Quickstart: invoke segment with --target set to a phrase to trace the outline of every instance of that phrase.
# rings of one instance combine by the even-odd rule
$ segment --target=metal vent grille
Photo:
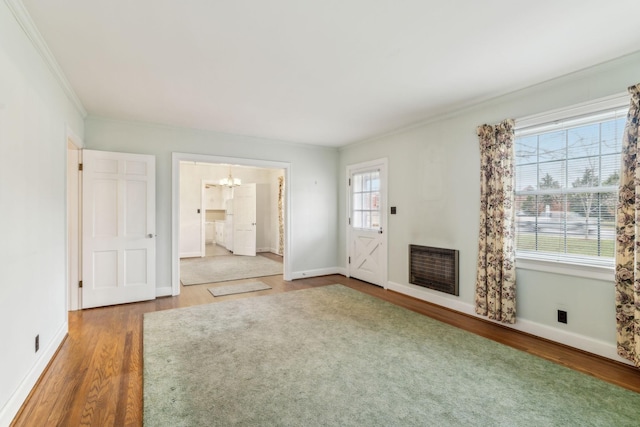
[[[409,269],[409,283],[458,296],[459,295],[458,276],[458,258],[459,254],[458,250],[437,248],[415,245],[409,245],[410,256]]]

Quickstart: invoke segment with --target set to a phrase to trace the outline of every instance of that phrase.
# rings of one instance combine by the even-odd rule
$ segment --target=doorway
[[[278,240],[277,247],[283,247],[282,253],[283,259],[283,275],[285,280],[290,280],[291,274],[288,239],[289,233],[289,181],[290,163],[276,162],[251,159],[223,157],[182,153],[173,153],[172,172],[172,209],[173,213],[172,222],[172,295],[178,295],[180,291],[180,260],[185,254],[194,257],[207,255],[202,240],[204,232],[202,226],[205,222],[202,215],[208,214],[202,204],[197,211],[192,208],[186,210],[181,205],[181,192],[192,191],[202,194],[202,187],[189,190],[182,185],[183,178],[181,164],[189,163],[222,167],[226,169],[231,165],[235,168],[274,170],[279,170],[283,182],[288,183],[282,189],[282,200],[284,204],[282,222],[282,235]],[[194,216],[193,221],[194,230],[189,231],[182,222],[182,217],[187,216]],[[195,241],[184,244],[182,238],[184,233],[190,233],[190,236],[197,236]],[[222,211],[226,210],[223,199],[222,203],[214,203],[214,207],[222,207]],[[201,185],[206,185],[204,180],[200,179]],[[214,214],[217,209],[212,209]]]
[[[245,166],[182,161],[180,167],[180,280],[182,286],[251,278],[282,274],[282,248],[279,244],[279,234],[284,231],[278,222],[281,211],[279,180],[283,178],[283,169],[261,168]],[[273,261],[271,257],[264,258],[269,254],[274,254]]]

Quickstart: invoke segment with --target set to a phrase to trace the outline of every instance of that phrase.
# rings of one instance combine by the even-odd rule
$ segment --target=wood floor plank
[[[89,381],[85,398],[81,400],[82,411],[80,417],[80,425],[113,425],[113,420],[108,423],[110,417],[109,412],[115,413],[115,408],[110,400],[113,392],[111,385],[111,377],[115,375],[118,344],[118,338],[106,336],[102,330],[101,332],[100,339],[91,362],[92,369],[87,377]]]
[[[152,301],[92,309],[69,313],[69,334],[13,422],[11,426],[109,426],[142,426],[143,403],[142,398],[142,321],[144,313],[175,308],[226,301],[324,286],[338,283],[496,341],[640,393],[640,369],[577,350],[431,304],[344,276],[334,275],[285,282],[280,275],[261,278],[272,290],[213,298],[207,290],[211,284],[182,287],[180,296],[162,298]]]

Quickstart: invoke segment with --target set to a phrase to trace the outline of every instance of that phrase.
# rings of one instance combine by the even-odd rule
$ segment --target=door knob
[[[151,233],[150,233],[146,236],[149,238],[153,238],[155,236]]]

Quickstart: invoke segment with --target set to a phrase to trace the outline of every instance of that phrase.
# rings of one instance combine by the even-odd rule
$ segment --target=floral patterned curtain
[[[279,183],[278,196],[278,217],[279,235],[278,254],[283,256],[284,252],[284,178],[285,177],[281,176],[277,178]]]
[[[629,88],[631,99],[625,130],[623,137],[620,182],[616,221],[616,233],[617,241],[615,262],[616,266],[616,309],[617,331],[617,349],[619,355],[633,362],[636,366],[640,366],[640,211],[640,178],[638,138],[640,119],[640,83]]]
[[[477,130],[480,144],[481,166],[481,193],[479,247],[475,299],[475,310],[477,314],[505,323],[513,324],[516,320],[516,305],[514,227],[514,120],[508,119],[495,126],[485,125],[479,126]]]

